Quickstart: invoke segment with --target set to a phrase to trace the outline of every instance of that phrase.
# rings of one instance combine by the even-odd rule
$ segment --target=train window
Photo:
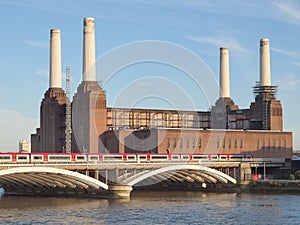
[[[228,139],[228,147],[231,148],[231,139]]]
[[[257,139],[257,149],[259,149],[259,139]]]
[[[58,156],[54,155],[49,155],[48,158],[48,160],[51,160],[56,161],[54,160],[61,161],[65,161],[63,160],[70,161],[71,160],[71,156],[67,155],[68,156],[62,156],[56,155]]]
[[[123,155],[103,155],[103,160],[106,161],[123,161]]]
[[[28,156],[18,155],[17,158],[19,160],[27,160],[28,158]]]
[[[216,145],[217,148],[219,148],[219,140],[218,138]]]
[[[172,155],[172,160],[179,160],[180,158],[180,156],[178,155]]]
[[[224,138],[222,141],[223,148],[225,148],[225,145],[226,143]]]
[[[232,160],[241,160],[245,157],[242,155],[231,155],[230,158]]]
[[[138,155],[138,160],[141,161],[147,161],[147,155]]]
[[[246,155],[246,159],[252,159],[253,158],[252,155]]]
[[[189,155],[182,155],[181,158],[183,160],[189,160],[190,156],[189,158]]]
[[[243,139],[240,139],[240,148],[243,148]]]
[[[208,159],[208,155],[193,155],[192,158],[193,160],[197,160]]]
[[[182,148],[182,138],[180,138],[180,148]]]
[[[216,155],[212,155],[211,158],[211,160],[218,160],[218,156]]]
[[[195,138],[193,138],[192,141],[192,148],[195,148]]]
[[[43,156],[37,156],[35,155],[31,157],[33,158],[31,159],[36,160],[43,160]]]
[[[136,156],[134,155],[127,155],[127,161],[135,161],[136,160]]]
[[[0,155],[0,160],[11,160],[12,157],[9,155]]]
[[[234,142],[234,148],[237,148],[237,139],[235,137]]]
[[[220,160],[227,160],[227,156],[226,155],[222,155],[218,158],[220,158]]]
[[[89,156],[89,160],[94,161],[98,161],[99,157],[97,156]]]
[[[201,148],[201,144],[203,144],[201,142],[201,138],[199,138],[198,143],[198,147]]]
[[[189,148],[189,138],[186,138],[186,148]]]
[[[79,157],[77,154],[76,159],[77,160],[85,160],[86,157],[84,156],[79,155]]]
[[[152,160],[168,160],[168,155],[151,155],[150,158]]]

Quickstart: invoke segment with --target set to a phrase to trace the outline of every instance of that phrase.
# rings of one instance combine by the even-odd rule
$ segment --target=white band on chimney
[[[95,35],[94,22],[94,18],[84,18],[84,29],[83,34],[84,32],[83,41],[83,81],[96,81],[96,75],[95,54]]]
[[[49,73],[50,77],[49,82],[49,87],[52,88],[62,88],[62,83],[61,64],[61,49],[60,30],[58,29],[51,29],[50,34],[50,69]]]
[[[220,48],[220,97],[225,98],[230,98],[230,84],[229,65],[229,55],[228,48],[223,48]]]
[[[271,82],[270,67],[270,54],[269,39],[261,39],[260,42],[260,86],[271,86]]]

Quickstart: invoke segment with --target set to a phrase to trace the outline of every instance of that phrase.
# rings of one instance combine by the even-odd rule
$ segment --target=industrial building
[[[95,32],[93,18],[85,18],[83,33],[83,73],[82,81],[73,97],[72,106],[72,152],[96,153],[100,152],[107,153],[127,153],[131,152],[172,153],[182,154],[186,153],[225,154],[251,154],[255,157],[276,158],[291,158],[293,149],[292,132],[283,131],[282,103],[276,98],[277,86],[272,86],[271,81],[269,39],[260,39],[260,79],[253,88],[255,99],[247,109],[240,109],[234,102],[230,94],[230,81],[229,52],[228,48],[220,47],[220,92],[219,97],[210,111],[159,110],[155,109],[115,108],[107,107],[106,100],[106,93],[97,82],[96,77]],[[70,151],[66,147],[68,139],[66,135],[71,134],[66,128],[67,117],[66,108],[68,100],[66,93],[62,88],[61,61],[61,51],[60,30],[52,29],[50,33],[50,81],[49,88],[45,94],[40,107],[40,128],[37,128],[36,133],[31,135],[32,152],[57,152]]]

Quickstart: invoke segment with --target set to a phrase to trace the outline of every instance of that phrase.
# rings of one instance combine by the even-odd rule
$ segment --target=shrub
[[[298,180],[300,179],[300,171],[299,170],[294,173],[294,177],[297,181]]]

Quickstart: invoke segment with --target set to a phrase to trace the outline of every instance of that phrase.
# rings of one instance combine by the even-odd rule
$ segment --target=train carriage
[[[251,154],[244,155],[242,154],[203,154],[149,154],[151,153],[143,154],[126,153],[120,154],[100,154],[64,153],[0,153],[0,164],[9,163],[35,163],[33,164],[42,163],[98,163],[111,162],[118,163],[122,162],[127,163],[147,163],[151,162],[155,163],[164,162],[190,162],[213,161],[217,161],[221,162],[226,161],[252,161],[253,157]]]

